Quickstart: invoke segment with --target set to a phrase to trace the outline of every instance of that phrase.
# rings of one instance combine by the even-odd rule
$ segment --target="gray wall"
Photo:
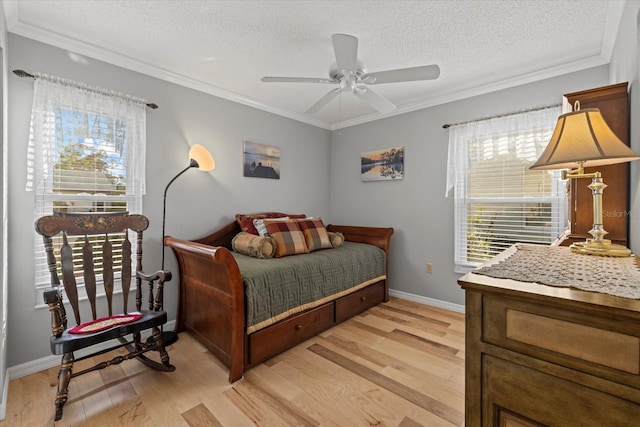
[[[141,97],[158,104],[160,109],[147,111],[147,189],[143,210],[152,223],[145,235],[145,270],[151,271],[160,268],[162,201],[164,188],[171,178],[188,164],[189,144],[201,143],[215,156],[217,167],[210,174],[191,169],[173,183],[168,192],[166,231],[168,235],[186,238],[199,237],[234,219],[235,213],[269,210],[293,211],[329,218],[329,177],[330,135],[329,131],[278,116],[88,58],[82,63],[72,61],[66,51],[22,37],[9,35],[9,68],[51,74]],[[34,194],[25,191],[26,167],[26,152],[34,81],[11,74],[9,81],[9,107],[11,114],[8,157],[10,161],[9,180],[9,300],[8,367],[49,356],[49,314],[46,308],[34,308],[36,302],[41,304],[41,295],[35,296],[33,286],[33,228]],[[242,145],[243,139],[281,147],[281,180],[242,177]],[[175,319],[176,287],[169,284],[165,292],[165,306],[171,319]],[[171,251],[166,252],[166,268],[178,271]]]
[[[145,98],[160,105],[160,109],[148,111],[147,134],[147,194],[144,200],[144,212],[152,222],[146,240],[145,270],[159,268],[162,197],[165,184],[186,165],[188,146],[194,143],[204,144],[216,158],[217,167],[211,174],[191,170],[173,184],[168,194],[167,234],[188,238],[197,237],[233,219],[234,213],[263,210],[295,211],[321,216],[333,223],[395,227],[390,263],[391,287],[396,290],[456,304],[464,304],[463,294],[455,282],[459,276],[453,272],[453,199],[444,197],[448,135],[442,124],[561,102],[562,94],[627,80],[632,82],[632,107],[640,103],[637,86],[637,64],[628,57],[636,54],[636,25],[637,4],[632,4],[633,20],[626,13],[620,35],[625,39],[634,37],[633,43],[618,41],[610,69],[605,66],[331,132],[241,105],[87,58],[86,64],[72,61],[66,51],[13,35],[8,40],[9,68],[53,74]],[[8,143],[9,181],[9,298],[8,367],[48,356],[48,311],[43,308],[35,309],[36,297],[33,290],[32,240],[33,236],[33,194],[25,191],[27,138],[32,95],[32,80],[18,78],[11,74],[9,80],[9,108],[11,112]],[[402,145],[406,148],[406,179],[396,182],[360,182],[359,162],[361,152]],[[243,178],[241,165],[243,139],[274,145],[282,148],[283,179],[277,181]],[[640,206],[637,186],[639,161],[632,165],[632,199],[637,213]],[[175,318],[175,289],[169,287],[165,299],[170,318]],[[640,122],[632,119],[632,142],[636,151]],[[632,217],[632,234],[640,231],[640,215]],[[167,251],[167,267],[176,270],[172,255]],[[434,263],[433,275],[425,273],[426,262]],[[637,253],[640,238],[631,237]]]
[[[464,294],[455,282],[460,275],[454,273],[454,220],[453,193],[445,199],[445,188],[448,142],[448,132],[442,128],[443,124],[472,119],[561,102],[564,93],[602,86],[609,83],[607,65],[592,69],[450,103],[336,131],[332,133],[331,154],[331,219],[338,223],[354,223],[379,226],[390,226],[395,228],[390,259],[390,285],[392,289],[456,304],[464,304]],[[360,182],[360,153],[397,146],[405,146],[405,179],[398,181]],[[426,262],[433,262],[433,274],[426,273]]]

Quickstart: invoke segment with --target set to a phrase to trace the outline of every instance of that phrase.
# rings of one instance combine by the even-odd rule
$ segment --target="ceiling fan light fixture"
[[[388,70],[379,72],[368,73],[364,65],[357,57],[358,45],[358,38],[345,34],[332,34],[332,41],[336,60],[329,70],[329,79],[317,78],[283,77],[262,77],[262,82],[317,83],[327,83],[338,84],[338,88],[331,90],[304,112],[310,114],[317,112],[323,108],[334,98],[342,92],[350,91],[364,102],[379,112],[388,113],[395,110],[396,106],[388,100],[365,86],[355,86],[360,83],[366,85],[388,83],[429,80],[437,79],[440,74],[440,68],[436,64],[431,65]]]

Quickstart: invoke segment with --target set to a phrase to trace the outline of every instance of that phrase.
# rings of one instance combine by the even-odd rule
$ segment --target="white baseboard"
[[[60,365],[61,356],[56,355],[52,355],[11,367],[7,371],[6,381],[12,380]],[[106,349],[113,346],[116,342],[108,342],[92,347],[91,353],[101,349]],[[170,331],[175,329],[175,320],[167,322],[164,326],[164,330]],[[80,351],[75,353],[76,358],[84,356],[87,352]],[[6,400],[6,394],[2,396]],[[8,382],[6,388],[8,393]]]
[[[427,297],[422,296],[409,293],[392,289],[389,289],[389,294],[392,296],[420,303],[437,307],[461,313],[465,313],[465,306]]]
[[[60,362],[60,356],[53,355],[8,368],[3,386],[2,401],[0,404],[0,420],[4,419],[6,415],[6,407],[9,389],[9,384],[11,380],[15,379],[58,366]],[[392,296],[457,312],[461,313],[465,313],[465,306],[401,291],[390,289],[388,293]],[[168,322],[165,326],[166,330],[175,330],[175,320]],[[101,346],[106,349],[112,345],[105,343]],[[77,352],[77,358],[82,356],[81,352]],[[94,352],[98,347],[97,346],[93,348]]]
[[[9,381],[15,379],[60,365],[60,356],[53,355],[8,368],[3,387],[4,390],[2,402],[0,405],[0,415],[4,414],[9,385]],[[465,313],[465,306],[431,298],[392,289],[388,292],[392,296],[457,312],[461,313]],[[165,326],[166,330],[175,330],[175,320],[168,322]],[[111,347],[109,343],[103,343],[103,348]],[[77,352],[76,357],[82,357],[83,353]],[[98,349],[95,346],[93,350]]]

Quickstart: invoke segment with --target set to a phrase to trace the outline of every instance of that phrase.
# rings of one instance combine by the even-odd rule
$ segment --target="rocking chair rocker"
[[[55,421],[63,417],[63,408],[68,398],[68,389],[71,378],[135,358],[154,369],[167,372],[176,370],[171,364],[163,340],[161,328],[167,321],[167,313],[162,311],[164,282],[171,280],[171,272],[167,270],[148,275],[142,271],[142,235],[149,223],[145,216],[119,213],[58,213],[40,218],[35,225],[36,231],[43,236],[52,287],[44,291],[44,299],[51,313],[51,350],[53,354],[62,355],[55,406]],[[73,372],[74,362],[100,355],[124,347],[127,353],[78,372]],[[136,257],[135,284],[136,312],[127,310],[132,274],[132,252],[128,235],[130,230],[136,233]],[[77,279],[82,279],[90,307],[93,320],[82,324]],[[98,318],[96,310],[96,281],[101,277],[103,283],[108,316]],[[119,277],[122,284],[123,312],[117,315],[112,314],[114,279]],[[63,287],[72,308],[77,326],[68,329],[59,274],[63,280]],[[148,282],[148,311],[142,311],[142,281]],[[74,352],[94,346],[93,352],[75,360]],[[158,351],[160,362],[148,358],[144,353]],[[141,332],[148,330],[152,333],[143,341]],[[94,251],[99,251],[101,256],[97,257],[94,264]]]

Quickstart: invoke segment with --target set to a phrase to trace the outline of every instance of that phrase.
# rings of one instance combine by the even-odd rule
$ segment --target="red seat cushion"
[[[74,327],[68,331],[71,334],[88,334],[98,332],[104,330],[123,324],[134,322],[138,320],[142,317],[142,314],[138,312],[133,312],[126,314],[122,314],[104,317],[88,322],[83,323]]]

